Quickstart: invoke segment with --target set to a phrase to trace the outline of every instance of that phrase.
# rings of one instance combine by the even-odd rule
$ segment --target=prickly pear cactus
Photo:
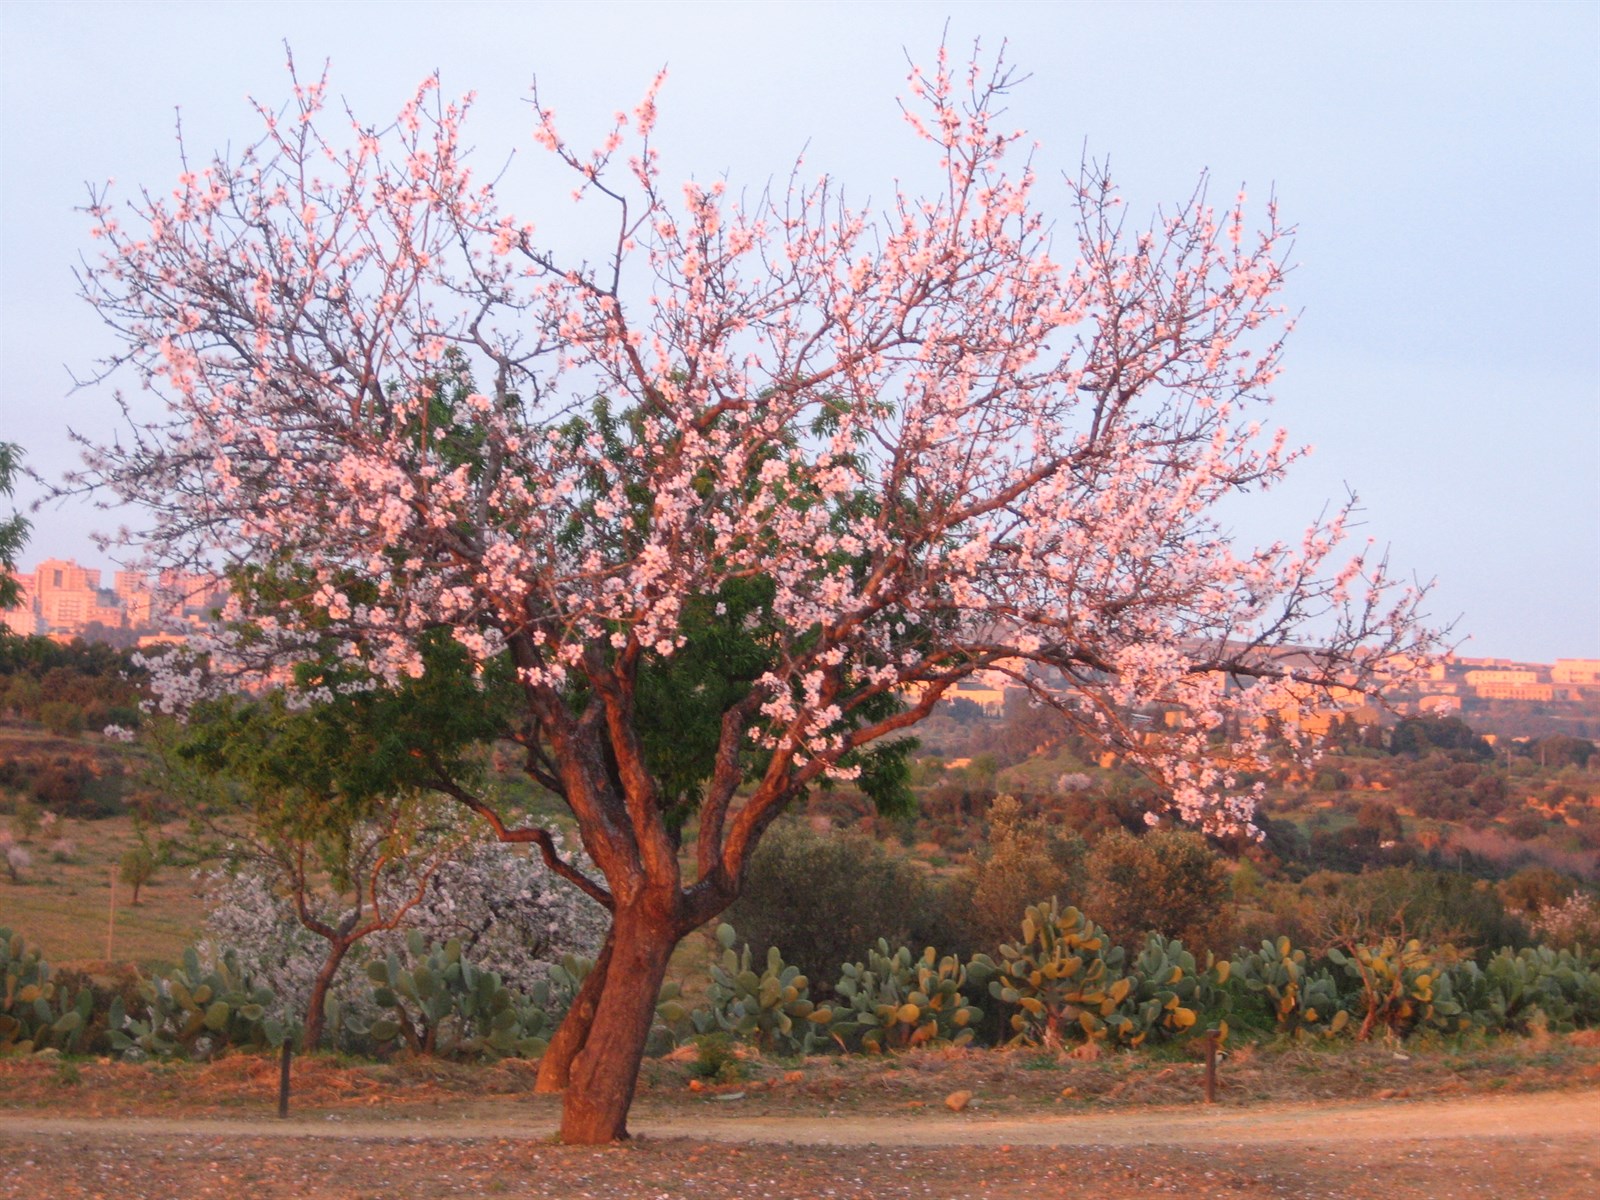
[[[1062,909],[1055,900],[1026,909],[1019,942],[1000,946],[1001,962],[989,987],[992,996],[1017,1009],[1010,1019],[1014,1042],[1055,1047],[1072,1038],[1138,1040],[1128,1015],[1118,1012],[1132,992],[1132,981],[1123,977],[1124,950],[1111,946],[1106,933],[1074,907]]]
[[[380,1045],[401,1040],[411,1053],[468,1060],[492,1060],[507,1057],[535,1057],[544,1051],[558,1018],[551,1015],[552,999],[564,1011],[592,964],[574,959],[542,982],[539,995],[526,997],[507,988],[499,974],[476,966],[464,957],[459,940],[430,944],[415,930],[406,938],[410,966],[393,953],[367,964],[368,975],[374,984],[373,1001],[384,1014],[358,1031]]]
[[[1390,936],[1375,946],[1356,944],[1347,949],[1331,948],[1328,960],[1345,972],[1358,989],[1357,1001],[1364,1014],[1356,1036],[1363,1041],[1380,1029],[1392,1037],[1403,1037],[1415,1027],[1434,1021],[1435,987],[1442,973],[1428,952],[1416,938],[1403,943]]]
[[[1556,949],[1540,946],[1514,951],[1505,947],[1495,954],[1476,978],[1459,966],[1449,972],[1454,989],[1479,1022],[1491,1028],[1511,1032],[1524,1032],[1538,1023],[1557,1030],[1600,1024],[1600,953]]]
[[[0,927],[0,975],[3,979],[3,990],[0,994],[0,1054],[24,1054],[47,1050],[71,1053],[87,1050],[94,996],[87,987],[70,996],[52,977],[52,970],[36,948],[28,946],[21,934]]]
[[[873,1053],[924,1045],[963,1045],[971,1041],[982,1011],[965,998],[971,965],[963,966],[955,956],[939,957],[931,946],[916,958],[906,946],[891,951],[885,939],[880,939],[876,948],[869,950],[866,962],[844,964],[835,991],[840,1000],[830,1010],[829,1034],[843,1047]]]
[[[593,969],[594,961],[586,957],[567,953],[559,964],[549,967],[544,978],[534,983],[525,998],[530,1010],[538,1010],[538,1017],[529,1011],[530,1030],[538,1026],[537,1037],[546,1044],[572,1006],[583,983]],[[681,984],[667,979],[658,993],[655,1016],[647,1040],[646,1054],[653,1055],[665,1053],[691,1036],[716,1027],[709,1020],[703,1028],[695,1024],[696,1014],[692,1014],[683,1002]]]
[[[1280,937],[1275,941],[1263,940],[1260,949],[1235,961],[1233,973],[1242,985],[1265,1000],[1280,1033],[1295,1039],[1313,1035],[1331,1038],[1348,1028],[1350,1015],[1342,1003],[1337,983],[1325,967],[1312,971],[1303,949],[1294,948],[1288,937]]]
[[[715,933],[722,952],[720,959],[710,964],[705,1006],[690,1015],[697,1034],[721,1031],[755,1042],[763,1050],[777,1049],[789,1053],[811,1053],[826,1039],[822,1031],[828,1020],[828,1011],[820,1011],[809,995],[809,982],[796,966],[786,964],[776,946],[770,949],[759,973],[753,965],[749,945],[736,952],[737,933],[724,922]]]
[[[1203,969],[1181,942],[1151,934],[1137,957],[1130,964],[1127,977],[1133,985],[1119,1012],[1107,1019],[1120,1043],[1135,1045],[1151,1034],[1166,1040],[1202,1031],[1215,1022],[1225,1038],[1230,997],[1224,989],[1232,969],[1229,960],[1218,960],[1208,951]]]
[[[168,971],[157,971],[137,987],[143,1010],[135,1016],[115,1002],[108,1020],[107,1039],[112,1049],[132,1058],[148,1056],[208,1058],[228,1047],[263,1049],[279,1046],[292,1032],[287,1026],[264,1015],[274,999],[270,990],[255,985],[243,974],[231,950],[209,966],[203,966],[193,946],[185,950],[181,966]]]

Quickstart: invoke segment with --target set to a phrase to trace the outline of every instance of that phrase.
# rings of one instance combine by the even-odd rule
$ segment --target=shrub
[[[938,944],[943,907],[941,889],[918,866],[892,854],[876,841],[853,834],[820,835],[793,821],[782,823],[763,838],[752,859],[743,893],[724,917],[763,959],[769,947],[777,947],[783,958],[816,984],[836,978],[840,964],[859,958],[880,937],[892,944]]]
[[[12,882],[19,882],[23,871],[31,866],[32,858],[27,849],[11,840],[10,833],[0,834],[0,866],[3,866]]]
[[[11,823],[12,828],[19,840],[29,840],[40,831],[42,815],[38,806],[25,798],[20,797],[14,801]]]
[[[75,736],[84,729],[84,711],[79,705],[67,701],[51,700],[41,704],[38,709],[40,722],[51,732],[62,737]]]
[[[1087,856],[1084,906],[1103,924],[1110,937],[1120,945],[1140,941],[1146,933],[1155,932],[1200,950],[1231,952],[1233,915],[1228,864],[1198,833],[1179,830],[1156,830],[1139,837],[1125,831],[1114,831],[1101,838]]]
[[[1584,947],[1600,950],[1600,903],[1589,893],[1574,891],[1562,903],[1546,906],[1532,924],[1532,931],[1541,944],[1561,949]]]
[[[1062,837],[1050,823],[1040,818],[1026,819],[1020,803],[1011,795],[1001,795],[989,806],[989,831],[987,851],[970,870],[970,897],[967,919],[971,929],[968,939],[990,954],[1015,933],[1028,907],[1053,896],[1076,900],[1082,894],[1085,879],[1084,858],[1087,848],[1081,837],[1072,832]]]
[[[1305,880],[1305,890],[1317,895],[1317,912],[1324,944],[1379,941],[1384,937],[1417,938],[1430,945],[1483,954],[1501,945],[1525,945],[1529,937],[1523,921],[1507,911],[1499,893],[1490,883],[1453,872],[1403,868],[1393,868],[1354,876],[1316,875]]]
[[[1530,866],[1519,870],[1498,885],[1497,889],[1506,907],[1536,921],[1547,909],[1561,907],[1577,889],[1576,881],[1545,866]]]

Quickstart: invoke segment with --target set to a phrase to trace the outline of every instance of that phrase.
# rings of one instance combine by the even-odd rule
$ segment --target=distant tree
[[[1396,755],[1421,755],[1437,749],[1461,754],[1468,757],[1487,760],[1493,757],[1493,751],[1489,744],[1464,721],[1456,717],[1420,716],[1405,718],[1398,722],[1391,733],[1390,752]]]
[[[431,670],[392,685],[330,690],[318,702],[292,706],[281,691],[250,697],[228,696],[194,705],[185,724],[157,726],[149,738],[160,755],[166,788],[186,802],[195,827],[190,853],[225,859],[234,873],[251,873],[286,900],[299,924],[323,946],[304,1000],[304,1045],[311,1050],[322,1042],[329,993],[346,958],[362,940],[403,926],[441,870],[469,841],[458,804],[416,781],[435,768],[470,786],[482,773],[466,753],[499,729],[497,706],[484,702],[494,689],[473,679],[460,646],[437,638],[422,644]],[[340,664],[331,658],[309,668],[329,684],[339,682]]]
[[[1402,820],[1394,805],[1371,799],[1362,799],[1357,807],[1356,824],[1359,829],[1369,830],[1381,840],[1397,842],[1404,839],[1404,828]]]
[[[1588,739],[1562,734],[1553,734],[1526,744],[1526,750],[1530,757],[1541,766],[1556,769],[1567,766],[1575,766],[1581,769],[1587,768],[1597,752],[1594,742]]]
[[[143,887],[153,879],[158,869],[157,857],[150,847],[141,843],[124,851],[119,862],[119,880],[132,888],[131,904],[137,906],[140,902],[140,893]]]

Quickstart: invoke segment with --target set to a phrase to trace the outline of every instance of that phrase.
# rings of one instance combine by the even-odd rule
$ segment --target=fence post
[[[1216,1093],[1219,1032],[1215,1027],[1207,1030],[1205,1037],[1206,1054],[1205,1075],[1205,1101],[1209,1104],[1215,1103]]]
[[[286,1032],[281,1051],[278,1103],[278,1117],[284,1119],[288,1118],[290,1089],[290,1070],[293,1038]]]

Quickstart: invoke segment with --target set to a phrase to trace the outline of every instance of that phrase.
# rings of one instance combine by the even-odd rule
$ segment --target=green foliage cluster
[[[42,637],[13,637],[0,637],[0,716],[39,723],[60,736],[73,736],[85,730],[97,731],[111,724],[137,729],[141,721],[140,703],[145,672],[133,662],[131,651],[79,640],[63,645]]]

